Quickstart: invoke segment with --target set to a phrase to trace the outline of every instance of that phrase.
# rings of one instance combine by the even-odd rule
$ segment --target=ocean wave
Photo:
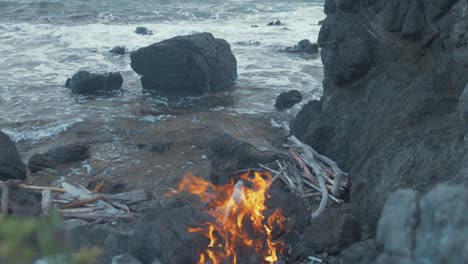
[[[53,137],[66,131],[76,124],[83,121],[81,118],[78,118],[73,120],[67,121],[60,121],[43,125],[24,128],[4,128],[0,129],[3,132],[9,136],[13,142],[29,141],[36,142],[42,140]]]

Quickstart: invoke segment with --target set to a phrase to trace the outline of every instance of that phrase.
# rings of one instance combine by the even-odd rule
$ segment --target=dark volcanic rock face
[[[85,71],[79,71],[78,73],[74,74],[72,78],[67,80],[66,87],[71,89],[72,93],[77,94],[95,95],[96,94],[107,93],[116,90],[120,89],[122,87],[123,79],[120,73],[112,73],[98,74],[92,73]]]
[[[209,33],[200,33],[192,35],[176,37],[139,49],[131,54],[131,65],[135,72],[142,75],[141,80],[143,89],[156,91],[163,94],[170,95],[202,95],[211,92],[218,92],[232,87],[237,78],[237,61],[231,51],[230,45],[224,40],[215,38]]]
[[[313,146],[320,152],[338,161],[350,174],[352,179],[351,196],[354,212],[364,229],[365,234],[372,236],[386,195],[400,186],[426,190],[440,182],[467,182],[466,170],[468,163],[466,142],[467,116],[466,92],[468,79],[468,34],[467,0],[443,0],[426,1],[416,0],[330,1],[325,3],[326,19],[319,36],[319,43],[325,70],[324,95],[320,101],[309,102],[298,115],[292,126],[293,132],[302,140]]]
[[[4,181],[10,179],[25,179],[27,174],[26,168],[14,144],[7,135],[0,131],[0,180]]]

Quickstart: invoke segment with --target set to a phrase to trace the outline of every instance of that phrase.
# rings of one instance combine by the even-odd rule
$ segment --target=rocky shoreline
[[[468,1],[464,0],[373,0],[346,1],[326,0],[324,8],[327,17],[323,22],[318,41],[325,72],[323,97],[319,100],[308,102],[291,122],[291,133],[321,153],[335,160],[351,176],[351,190],[341,196],[345,203],[329,203],[323,214],[311,220],[311,213],[321,199],[304,200],[293,194],[279,181],[273,183],[268,202],[269,212],[281,207],[286,218],[287,232],[278,235],[290,248],[287,258],[276,263],[313,263],[318,259],[325,263],[467,263],[468,227],[468,177],[466,171],[468,156],[466,144],[468,74]],[[158,122],[142,122],[129,117],[114,118],[104,122],[84,120],[52,139],[35,144],[20,142],[16,145],[0,131],[0,145],[7,150],[0,153],[0,180],[19,179],[38,186],[55,186],[64,181],[93,190],[104,179],[109,192],[143,188],[151,199],[130,207],[139,217],[129,222],[116,220],[106,223],[90,223],[76,219],[66,220],[60,231],[72,251],[97,245],[104,251],[97,263],[193,263],[197,262],[196,247],[204,238],[189,232],[186,227],[207,219],[194,197],[169,197],[165,195],[176,187],[186,173],[199,175],[215,184],[227,183],[237,171],[276,161],[279,157],[270,155],[271,150],[283,147],[289,131],[272,127],[271,117],[280,123],[289,120],[285,111],[303,99],[298,90],[281,94],[271,116],[234,115],[216,108],[226,107],[238,99],[231,93],[237,77],[237,62],[227,42],[208,33],[203,33],[161,41],[132,53],[132,68],[141,75],[142,88],[174,97],[193,95],[201,96],[184,106],[177,104],[166,106],[140,102],[134,108],[135,115],[158,118]],[[79,72],[66,82],[73,93],[92,94],[120,90],[122,83],[120,73],[99,74]],[[11,194],[8,213],[20,216],[38,216],[41,212],[41,196],[32,191],[16,190]],[[318,49],[307,41],[290,49],[291,53],[315,53]],[[26,157],[29,174],[26,180]],[[172,62],[168,68],[164,61]]]

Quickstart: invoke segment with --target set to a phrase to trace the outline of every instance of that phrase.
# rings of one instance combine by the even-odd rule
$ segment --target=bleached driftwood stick
[[[74,208],[94,203],[100,200],[105,196],[102,195],[98,195],[98,196],[90,198],[82,199],[83,200],[78,200],[70,204],[69,204],[62,206],[62,209]]]
[[[41,206],[41,210],[43,215],[49,215],[50,212],[52,207],[52,191],[50,190],[43,190],[42,193]]]
[[[320,170],[315,171],[314,167],[312,167],[312,168],[316,174],[316,176],[318,180],[320,185],[320,189],[322,193],[322,198],[319,207],[316,211],[311,214],[312,218],[316,218],[317,217],[325,210],[329,194],[327,189],[326,186],[324,178],[320,175]],[[291,148],[289,151],[291,155],[298,163],[302,168],[307,179],[312,180],[313,182],[313,177],[311,172],[309,168],[301,157]]]

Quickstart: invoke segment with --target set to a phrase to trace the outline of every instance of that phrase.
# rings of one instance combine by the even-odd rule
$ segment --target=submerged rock
[[[0,180],[5,181],[9,179],[18,179],[22,180],[26,179],[27,173],[26,167],[21,158],[15,145],[7,135],[0,130],[0,149],[1,147],[0,156]]]
[[[302,94],[297,90],[291,90],[287,92],[282,92],[277,98],[275,105],[275,107],[278,111],[282,111],[291,108],[302,101]]]
[[[126,52],[126,48],[123,46],[117,46],[115,47],[108,52],[110,52],[114,54],[120,55],[124,55]]]
[[[280,26],[284,24],[279,20],[275,21],[272,21],[267,24],[267,26]]]
[[[140,27],[140,26],[136,28],[134,32],[137,34],[142,35],[153,35],[153,32],[149,30],[149,29],[145,27]]]
[[[317,43],[313,43],[313,44],[307,39],[303,39],[305,40],[301,40],[298,44],[293,47],[289,47],[284,50],[285,52],[294,53],[305,53],[314,54],[318,53],[319,47]]]
[[[35,154],[31,156],[28,162],[28,167],[32,173],[40,171],[45,168],[56,168],[59,164],[63,164],[72,162],[81,161],[89,158],[89,145],[84,145],[76,144],[74,145],[69,145],[50,149],[46,153],[42,154]]]
[[[86,71],[79,71],[78,73],[74,74],[72,78],[67,79],[66,83],[66,87],[71,89],[72,93],[77,94],[84,94],[93,95],[110,92],[121,89],[123,83],[123,79],[121,74],[117,72],[108,73],[100,74],[91,73]]]
[[[166,95],[201,95],[212,92],[217,92],[222,91],[233,86],[237,78],[237,61],[231,51],[230,45],[224,40],[215,38],[209,33],[200,33],[192,35],[175,37],[137,50],[131,54],[131,65],[135,72],[142,75],[141,80],[143,89],[150,90]]]

